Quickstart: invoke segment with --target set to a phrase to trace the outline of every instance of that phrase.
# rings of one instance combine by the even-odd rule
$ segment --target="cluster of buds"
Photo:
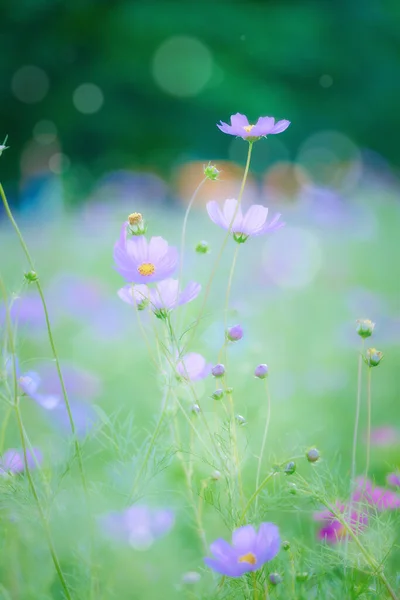
[[[147,227],[144,221],[141,213],[135,212],[128,215],[128,231],[134,236],[138,236],[146,234]]]
[[[356,321],[357,325],[356,332],[364,339],[371,337],[375,327],[375,323],[368,319],[360,319]],[[372,347],[367,349],[364,360],[368,367],[374,367],[379,365],[383,357],[383,353]]]

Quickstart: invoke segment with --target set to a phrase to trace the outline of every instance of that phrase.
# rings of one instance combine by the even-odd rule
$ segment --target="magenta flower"
[[[400,472],[395,472],[387,475],[387,483],[395,487],[400,487]]]
[[[338,520],[332,512],[328,510],[325,510],[320,512],[314,513],[314,520],[324,523],[318,532],[318,538],[326,541],[329,543],[336,543],[346,536],[346,529],[342,523]],[[337,511],[344,515],[346,522],[349,522],[351,529],[356,533],[367,524],[368,520],[367,515],[356,510],[351,510],[350,519],[348,514],[349,508],[338,502],[335,504]]]
[[[211,544],[210,549],[215,558],[205,558],[204,561],[211,569],[223,575],[231,577],[239,577],[248,572],[256,571],[260,568],[267,562],[272,560],[278,553],[280,546],[280,537],[278,528],[275,524],[266,522],[261,524],[258,532],[250,525],[243,526],[235,530],[232,535],[232,546],[223,539],[219,539]]]
[[[120,237],[114,247],[114,255],[115,267],[119,274],[129,282],[138,283],[148,283],[160,281],[168,277],[175,271],[178,261],[178,252],[176,248],[168,246],[168,242],[161,237],[152,237],[149,242],[144,236],[138,236],[130,238],[126,238],[126,225],[124,224]]]
[[[372,429],[371,434],[371,444],[381,447],[392,446],[400,443],[400,435],[398,429],[392,426],[391,425],[377,427]]]
[[[170,531],[174,524],[175,518],[173,511],[165,509],[154,509],[144,506],[135,505],[123,511],[110,513],[100,519],[100,523],[105,534],[109,537],[121,542],[126,543],[139,550],[144,550],[148,548],[153,544],[155,540],[165,535]]]
[[[210,373],[212,369],[212,363],[207,363],[205,358],[201,354],[195,353],[187,353],[177,364],[176,369],[179,375],[185,379],[189,380],[194,381],[200,380],[206,378]]]
[[[221,121],[221,124],[216,126],[224,133],[240,137],[249,141],[255,141],[261,137],[264,137],[271,134],[277,134],[286,130],[290,126],[290,121],[286,120],[282,120],[275,123],[275,119],[272,117],[260,117],[255,125],[249,124],[247,117],[237,112],[236,114],[231,116],[231,126]]]
[[[23,452],[16,449],[8,449],[0,459],[0,476],[4,476],[8,473],[16,474],[24,472],[25,468]],[[39,449],[33,448],[34,456],[27,448],[27,464],[29,469],[32,469],[36,467],[36,463],[40,464],[42,461],[42,455]]]
[[[225,230],[232,232],[235,240],[239,243],[243,243],[251,236],[257,236],[262,235],[268,232],[275,231],[284,226],[284,223],[279,222],[280,214],[275,215],[271,222],[267,224],[268,208],[260,205],[252,205],[247,211],[244,216],[236,199],[226,199],[224,205],[222,212],[216,201],[207,202],[207,211],[209,216],[214,223]]]
[[[136,303],[139,309],[144,307],[149,302],[152,310],[157,317],[163,318],[172,310],[179,306],[190,302],[196,298],[201,290],[201,285],[195,282],[190,282],[183,291],[179,291],[179,281],[174,279],[166,279],[158,283],[155,288],[150,289],[143,285],[132,286],[128,285],[118,291],[118,294],[121,299],[130,304]]]
[[[353,495],[353,500],[357,502],[359,501],[363,501],[376,508],[378,511],[391,510],[400,508],[400,495],[399,495],[388,489],[378,486],[374,486],[370,480],[366,480],[361,476],[357,481],[357,486]]]

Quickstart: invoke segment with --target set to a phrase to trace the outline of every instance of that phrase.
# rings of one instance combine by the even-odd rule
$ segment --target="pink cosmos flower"
[[[179,375],[184,378],[189,380],[194,381],[200,380],[206,378],[210,373],[212,369],[212,363],[207,363],[205,358],[201,354],[195,353],[188,353],[178,362],[176,368]]]
[[[314,513],[314,520],[321,522],[322,525],[318,532],[318,539],[327,541],[329,543],[336,543],[346,536],[346,529],[340,521],[335,516],[330,510],[324,510],[320,512]],[[335,506],[338,512],[339,512],[345,516],[346,521],[349,521],[352,530],[356,533],[367,524],[368,520],[367,515],[356,510],[351,511],[350,519],[348,519],[348,507],[340,502],[336,502]]]
[[[391,425],[377,427],[372,429],[371,434],[371,444],[375,446],[385,447],[394,445],[399,444],[400,440],[400,435],[398,429],[397,429]]]
[[[204,558],[205,564],[218,573],[231,577],[239,577],[248,572],[256,571],[262,567],[265,563],[270,561],[278,554],[280,546],[280,537],[278,528],[274,523],[265,522],[260,525],[258,533],[252,525],[246,525],[235,530],[232,535],[232,545],[220,538],[211,544],[210,550],[215,558]]]
[[[234,239],[239,243],[243,243],[251,236],[259,236],[269,232],[277,230],[285,225],[279,221],[281,214],[276,214],[272,220],[267,224],[268,208],[261,205],[252,205],[244,216],[236,199],[225,199],[223,210],[221,210],[217,202],[213,200],[207,204],[207,211],[209,216],[214,223],[225,230],[230,230],[233,234]]]
[[[144,285],[138,285],[134,286],[130,285],[125,286],[118,291],[119,297],[124,301],[133,305],[135,302],[139,309],[143,309],[149,303],[152,310],[158,318],[163,318],[172,310],[179,306],[190,302],[196,298],[201,290],[201,285],[195,282],[191,282],[181,291],[179,291],[179,281],[174,279],[169,278],[158,283],[156,287],[151,289]]]
[[[146,236],[136,236],[129,238],[126,237],[126,224],[124,223],[120,236],[114,247],[114,254],[115,268],[120,275],[130,282],[142,284],[160,281],[168,277],[175,271],[178,261],[178,252],[176,248],[168,245],[168,242],[161,237],[152,237],[148,243]]]
[[[392,510],[400,508],[400,495],[399,495],[388,489],[378,486],[374,486],[370,480],[366,480],[362,477],[357,479],[357,486],[353,495],[353,500],[357,502],[359,501],[363,501],[374,507],[379,511]]]
[[[272,117],[260,117],[255,125],[250,125],[246,116],[239,113],[231,116],[231,126],[221,121],[221,124],[217,124],[217,126],[222,132],[249,140],[250,141],[254,141],[259,138],[272,134],[277,134],[282,132],[288,128],[291,122],[287,120],[282,120],[275,123],[275,119]]]

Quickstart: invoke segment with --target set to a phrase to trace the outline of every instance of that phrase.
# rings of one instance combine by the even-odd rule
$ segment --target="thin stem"
[[[0,285],[6,308],[6,315],[7,329],[9,341],[9,345],[12,358],[12,367],[14,407],[23,452],[24,468],[32,494],[36,503],[40,519],[41,520],[51,556],[62,587],[66,596],[67,600],[73,600],[71,596],[58,559],[52,538],[48,522],[43,509],[29,468],[26,443],[22,418],[19,406],[18,389],[17,372],[16,359],[11,320],[7,303],[7,296],[5,287],[2,279],[0,277]]]
[[[235,219],[240,207],[240,205],[250,166],[253,142],[249,142],[248,154],[244,173],[237,201],[237,206],[232,218],[226,235],[224,239],[218,255],[214,264],[214,266],[207,284],[202,304],[200,308],[199,314],[191,331],[191,334],[187,345],[189,345],[193,338],[203,315],[211,289],[212,283],[224,251],[232,232],[232,227]]]
[[[352,454],[351,469],[351,486],[353,486],[355,481],[356,473],[356,460],[357,448],[358,436],[361,401],[362,379],[362,374],[363,352],[365,343],[363,339],[361,351],[359,355],[358,362],[357,387],[356,406],[356,410],[354,427],[353,440]]]
[[[367,374],[367,429],[366,452],[366,458],[365,477],[365,481],[368,477],[370,462],[371,436],[371,414],[372,410],[371,393],[371,367],[368,367]]]
[[[265,448],[270,423],[271,411],[271,400],[268,386],[267,379],[265,379],[265,383],[267,400],[267,416],[263,436],[260,452],[258,463],[256,478],[256,490],[259,486],[259,481],[261,469],[262,462]],[[255,510],[257,510],[258,502],[258,497],[257,495],[255,505]]]
[[[257,576],[255,571],[252,572],[253,588],[253,596],[254,600],[258,600],[259,595],[258,592],[257,580]]]

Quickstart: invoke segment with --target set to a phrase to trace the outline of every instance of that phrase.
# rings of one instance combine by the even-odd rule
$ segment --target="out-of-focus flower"
[[[174,279],[165,279],[157,284],[155,288],[150,289],[143,285],[138,285],[134,286],[130,285],[125,286],[118,291],[119,297],[124,301],[130,304],[136,303],[137,307],[141,310],[149,303],[152,311],[159,318],[164,318],[168,315],[170,311],[181,305],[188,303],[195,299],[201,291],[201,285],[195,282],[191,282],[181,291],[179,291],[179,281]]]
[[[366,352],[365,360],[366,364],[370,367],[374,367],[379,365],[383,357],[383,353],[375,348],[368,348]]]
[[[400,472],[395,472],[387,475],[387,482],[388,484],[396,487],[400,487]]]
[[[282,576],[278,573],[274,572],[272,573],[270,573],[269,578],[270,583],[275,586],[280,584],[283,580]]]
[[[373,332],[375,325],[371,320],[367,319],[360,319],[356,321],[357,325],[357,326],[356,330],[358,334],[359,335],[363,338],[367,338],[371,336]]]
[[[240,324],[228,328],[228,329],[226,333],[228,340],[234,342],[241,340],[243,336],[243,329]]]
[[[378,427],[372,429],[371,434],[371,444],[375,446],[381,447],[392,446],[400,443],[400,435],[399,431],[395,427],[387,425]]]
[[[272,134],[277,134],[286,130],[290,126],[290,121],[286,120],[281,120],[275,123],[275,119],[272,117],[260,117],[255,125],[250,125],[246,116],[239,113],[231,116],[231,124],[229,125],[221,121],[217,126],[222,132],[239,137],[241,137],[249,141],[255,141],[260,138]]]
[[[280,537],[278,528],[274,523],[265,522],[260,525],[258,533],[252,525],[246,525],[235,530],[232,535],[232,545],[220,538],[211,544],[210,550],[215,558],[204,558],[205,564],[215,571],[223,575],[231,577],[239,577],[248,572],[255,571],[262,567],[265,563],[270,561],[278,554],[280,546]]]
[[[144,236],[139,236],[127,239],[126,234],[126,224],[124,224],[121,231],[120,237],[114,247],[114,254],[115,268],[120,275],[127,281],[131,283],[139,283],[145,284],[160,281],[168,277],[175,271],[178,261],[178,252],[176,248],[168,245],[168,242],[161,237],[152,237],[149,242]]]
[[[225,200],[222,212],[217,201],[212,201],[207,204],[207,211],[210,218],[215,224],[224,229],[232,232],[235,241],[239,243],[243,243],[251,236],[259,236],[272,231],[276,231],[285,225],[279,221],[281,214],[275,215],[271,222],[267,223],[268,208],[260,205],[252,205],[247,211],[244,216],[236,199]]]
[[[391,490],[378,486],[374,486],[370,480],[366,480],[362,477],[357,479],[357,485],[352,497],[355,502],[363,501],[374,507],[379,511],[392,510],[400,508],[400,496]]]
[[[21,297],[16,297],[13,301],[10,307],[10,316],[13,321],[17,321],[21,326],[29,325],[28,331],[32,333],[32,329],[36,330],[45,327],[45,321],[42,303],[40,297],[36,294],[30,294],[30,293]],[[0,304],[0,326],[5,320],[6,311],[4,305]]]
[[[336,543],[345,537],[346,537],[346,528],[335,516],[330,510],[325,510],[320,512],[314,513],[314,520],[324,523],[318,532],[318,539],[325,540],[330,543]],[[348,514],[349,510],[347,506],[338,502],[335,505],[336,510],[342,514],[344,519],[350,526],[354,533],[356,533],[366,525],[368,521],[368,518],[366,514],[355,510],[351,510],[350,519]]]
[[[23,451],[15,449],[8,449],[0,459],[0,476],[6,475],[7,473],[16,474],[24,472],[25,467]],[[43,459],[42,455],[39,449],[33,447],[33,455],[28,448],[26,454],[28,468],[31,469],[35,468],[37,463],[40,464]]]
[[[214,377],[218,378],[222,377],[225,373],[225,368],[223,364],[217,364],[212,368],[211,372]]]
[[[207,362],[205,358],[201,354],[195,353],[188,353],[178,362],[176,368],[178,373],[182,378],[194,381],[200,380],[206,378],[210,373],[212,368],[212,364]]]
[[[255,377],[262,379],[266,378],[268,374],[268,366],[265,364],[261,364],[257,366],[254,372]]]
[[[155,541],[169,532],[173,526],[175,521],[175,516],[173,511],[168,509],[155,509],[145,506],[135,505],[125,510],[118,512],[112,512],[100,518],[100,524],[105,534],[111,538],[130,545],[134,548],[140,550],[147,550]]]
[[[223,398],[224,394],[224,390],[222,389],[217,389],[211,394],[211,398],[215,400],[220,400]]]

